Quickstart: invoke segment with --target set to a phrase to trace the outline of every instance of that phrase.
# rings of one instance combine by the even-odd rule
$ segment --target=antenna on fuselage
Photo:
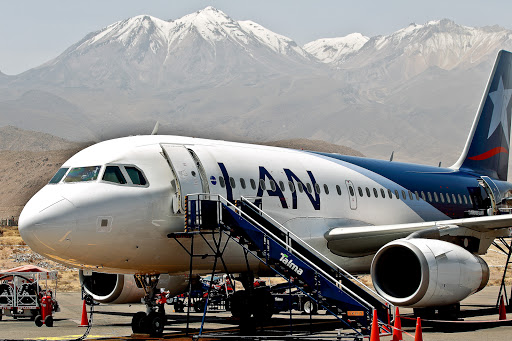
[[[440,160],[438,167],[441,167],[441,163],[442,163]]]
[[[389,160],[390,162],[393,161],[394,153],[394,152],[393,150]]]
[[[159,121],[157,121],[153,130],[151,133],[151,135],[157,135],[159,127]]]

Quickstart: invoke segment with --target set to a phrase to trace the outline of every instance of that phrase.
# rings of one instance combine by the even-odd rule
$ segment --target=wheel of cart
[[[53,312],[58,311],[58,304],[54,297],[57,287],[57,271],[52,271],[34,266],[21,266],[0,273],[0,316],[4,315],[11,316],[16,319],[25,317],[32,319],[38,327],[44,324],[48,327],[53,327]],[[51,290],[52,281],[55,285],[54,290]]]

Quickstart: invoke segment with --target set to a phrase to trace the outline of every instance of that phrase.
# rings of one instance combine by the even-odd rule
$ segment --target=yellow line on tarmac
[[[52,340],[56,341],[61,340],[65,340],[76,339],[84,335],[82,334],[78,335],[71,335],[55,337],[48,337],[30,338],[26,338],[26,340]],[[112,335],[90,335],[87,337],[101,338],[112,337]]]

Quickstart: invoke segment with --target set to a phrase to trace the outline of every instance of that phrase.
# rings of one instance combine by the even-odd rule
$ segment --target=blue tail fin
[[[488,176],[492,178],[506,181],[507,177],[510,145],[510,137],[512,102],[512,53],[503,50],[498,53],[497,58],[469,136],[464,150],[459,159],[451,168],[463,170]]]

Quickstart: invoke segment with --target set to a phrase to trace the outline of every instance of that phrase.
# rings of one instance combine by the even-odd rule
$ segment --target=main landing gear
[[[245,272],[240,274],[239,279],[245,290],[241,290],[237,291],[230,296],[229,301],[230,309],[233,317],[240,319],[240,332],[244,335],[250,335],[254,333],[257,326],[262,326],[266,325],[273,315],[274,305],[274,298],[268,289],[268,287],[254,287],[254,277],[252,272]]]
[[[158,275],[135,275],[134,277],[138,287],[144,288],[145,294],[144,301],[146,305],[146,312],[138,312],[133,316],[131,324],[133,333],[138,333],[149,334],[152,336],[158,336],[162,335],[166,323],[166,319],[164,305],[160,304],[157,304],[156,300],[157,292]]]

